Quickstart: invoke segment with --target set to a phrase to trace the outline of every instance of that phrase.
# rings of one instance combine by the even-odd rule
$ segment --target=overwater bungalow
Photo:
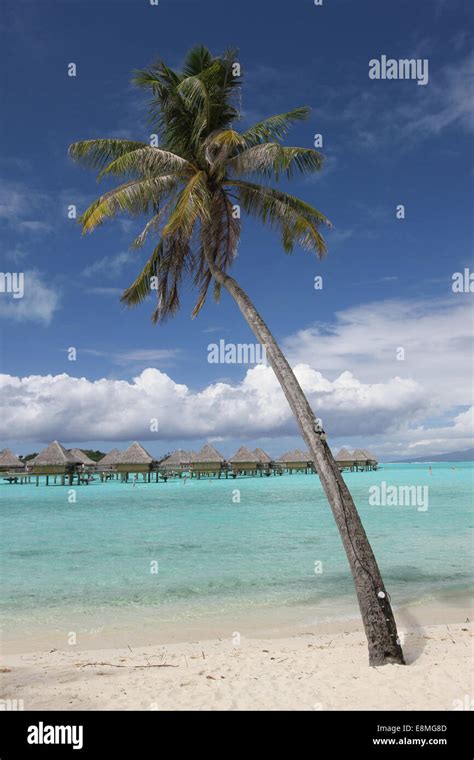
[[[114,448],[109,452],[97,462],[98,469],[115,470],[118,463],[122,454],[121,450]]]
[[[102,481],[112,480],[118,477],[117,472],[117,466],[119,463],[122,453],[118,448],[113,448],[96,463],[96,469],[99,473]]]
[[[83,466],[88,469],[91,468],[96,467],[97,463],[93,460],[81,450],[77,448],[72,449],[68,450],[70,455],[75,459],[76,465]]]
[[[242,445],[228,461],[212,444],[205,444],[199,453],[178,449],[160,462],[154,457],[138,442],[134,442],[123,453],[114,448],[96,463],[79,448],[68,450],[58,441],[54,441],[35,457],[27,461],[22,461],[8,448],[0,452],[0,472],[6,473],[2,479],[14,483],[30,482],[35,478],[38,486],[40,476],[45,476],[47,486],[52,476],[55,482],[59,476],[61,484],[87,484],[94,480],[91,473],[98,472],[102,481],[116,477],[127,483],[130,474],[142,475],[143,481],[166,481],[170,475],[182,475],[188,472],[192,477],[211,476],[215,477],[245,475],[279,475],[296,472],[310,473],[316,471],[310,452],[297,449],[284,453],[275,461],[262,448],[252,450]],[[378,459],[368,449],[357,449],[352,453],[345,447],[334,457],[341,471],[348,470],[352,472],[374,470],[378,467]]]
[[[215,447],[210,444],[205,444],[195,458],[193,464],[193,473],[198,479],[203,475],[214,475],[220,478],[224,469],[225,459],[222,454],[215,449]]]
[[[148,453],[140,443],[135,441],[118,457],[118,461],[116,467],[117,472],[121,474],[122,480],[127,481],[130,473],[139,473],[143,474],[143,480],[151,482],[151,473],[153,466],[157,464],[157,460]]]
[[[367,457],[368,465],[370,470],[371,469],[376,470],[378,466],[378,460],[376,456],[372,453],[366,449],[362,449],[362,450]]]
[[[57,441],[53,441],[32,460],[29,462],[29,468],[30,474],[36,476],[36,485],[39,485],[39,476],[46,476],[46,485],[49,485],[49,479],[52,475],[55,483],[57,475],[61,477],[61,483],[64,484],[66,477],[71,485],[76,465],[76,460],[66,449],[62,444]]]
[[[164,470],[165,472],[170,474],[174,473],[180,475],[184,472],[189,471],[192,465],[193,457],[192,452],[188,452],[179,448],[159,463],[160,470]]]
[[[286,470],[287,466],[287,461],[291,458],[292,452],[288,451],[283,453],[276,459],[275,463],[278,470],[281,473]]]
[[[245,446],[241,446],[237,451],[228,461],[231,466],[231,470],[234,475],[247,475],[249,474],[254,475],[258,472],[259,459],[257,455]]]
[[[369,461],[367,455],[365,451],[361,449],[354,450],[352,455],[355,463],[356,470],[363,470],[369,468]]]
[[[34,474],[56,474],[67,473],[73,471],[76,461],[61,443],[56,440],[51,443],[36,456],[30,463],[33,468]]]
[[[353,456],[351,452],[347,448],[343,447],[338,453],[335,458],[335,460],[338,465],[340,470],[344,470],[346,469],[353,470],[355,466],[355,461]]]
[[[13,472],[17,471],[21,471],[25,469],[25,465],[23,461],[8,448],[6,448],[0,452],[0,472],[4,472],[9,471]]]
[[[378,462],[376,457],[365,449],[357,449],[352,453],[346,448],[342,448],[335,457],[335,460],[341,470],[359,471],[366,470],[377,470]]]
[[[313,465],[309,452],[305,452],[299,449],[295,449],[294,451],[286,452],[279,457],[277,461],[285,471],[290,473],[295,472],[303,472],[307,473],[312,471]]]
[[[257,456],[259,464],[258,465],[260,471],[266,474],[270,474],[271,472],[273,459],[262,449],[258,447],[252,452]]]

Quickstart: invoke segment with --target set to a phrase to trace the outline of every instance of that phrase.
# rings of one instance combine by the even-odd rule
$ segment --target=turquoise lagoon
[[[57,645],[73,630],[83,645],[99,642],[113,644],[220,635],[237,630],[252,634],[262,622],[268,630],[288,621],[299,627],[357,615],[352,581],[334,521],[316,475],[287,475],[275,477],[145,483],[96,482],[77,488],[77,502],[68,503],[69,487],[0,484],[2,636],[5,650],[17,644],[30,649]],[[473,463],[435,463],[430,474],[428,464],[385,464],[376,472],[344,473],[382,570],[384,580],[396,607],[436,600],[446,602],[470,589],[473,569],[472,514]],[[416,506],[371,506],[369,487],[383,483],[390,485],[428,486],[428,508],[424,511]]]

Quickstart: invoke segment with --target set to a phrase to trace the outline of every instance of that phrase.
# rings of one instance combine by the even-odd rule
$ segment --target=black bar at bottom
[[[466,712],[291,712],[147,712],[11,711],[0,713],[0,760],[16,760],[23,757],[115,757],[134,757],[181,753],[189,747],[189,752],[221,756],[241,750],[246,756],[261,749],[266,753],[274,746],[281,755],[285,747],[289,748],[293,757],[310,752],[315,759],[357,753],[364,757],[407,757],[472,759],[472,715]],[[246,723],[251,732],[247,734]]]

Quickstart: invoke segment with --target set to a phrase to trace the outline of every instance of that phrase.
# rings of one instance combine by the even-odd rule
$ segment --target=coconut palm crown
[[[149,217],[145,227],[132,244],[135,249],[143,246],[149,237],[155,239],[155,247],[135,282],[122,294],[122,301],[130,306],[138,305],[155,290],[158,302],[152,317],[154,322],[164,321],[178,311],[180,304],[180,285],[188,277],[200,292],[191,316],[196,317],[204,303],[213,278],[211,267],[226,272],[235,260],[240,233],[240,209],[280,231],[284,251],[290,253],[297,244],[321,257],[327,252],[320,228],[331,225],[323,214],[309,204],[270,185],[270,181],[318,171],[322,164],[322,154],[311,148],[282,146],[282,141],[292,124],[308,117],[309,108],[300,108],[270,117],[241,132],[233,127],[239,118],[240,77],[234,76],[236,51],[228,51],[220,57],[213,57],[207,48],[200,46],[188,52],[182,71],[174,71],[159,60],[147,69],[136,71],[133,82],[151,95],[149,118],[161,147],[124,139],[98,139],[75,142],[69,149],[71,157],[85,166],[99,170],[99,179],[113,175],[127,181],[97,198],[79,219],[84,232],[89,232],[121,212]],[[220,283],[214,281],[214,297],[219,300]]]

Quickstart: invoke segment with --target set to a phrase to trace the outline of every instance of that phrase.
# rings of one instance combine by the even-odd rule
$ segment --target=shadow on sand
[[[402,646],[405,658],[406,664],[411,665],[419,658],[425,649],[426,639],[424,632],[424,626],[411,611],[405,609],[397,612],[396,617],[399,634],[404,634],[402,641]]]

